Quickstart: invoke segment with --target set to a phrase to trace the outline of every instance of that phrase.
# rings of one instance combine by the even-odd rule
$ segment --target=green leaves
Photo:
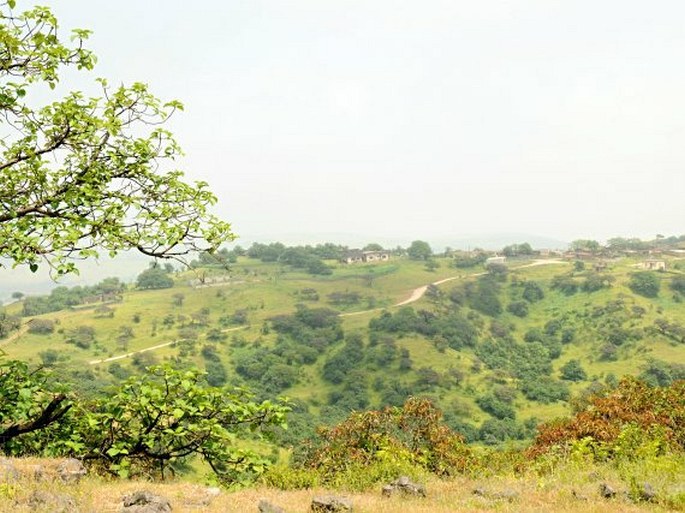
[[[8,1],[0,7],[0,70],[0,113],[8,130],[0,138],[0,258],[7,258],[16,265],[27,265],[34,272],[41,263],[47,264],[56,275],[76,272],[73,259],[96,258],[100,248],[112,257],[122,250],[136,249],[150,256],[180,259],[189,252],[217,249],[222,242],[235,238],[229,224],[218,219],[208,211],[217,200],[204,182],[186,183],[181,172],[169,167],[182,152],[172,133],[162,127],[172,114],[184,108],[178,100],[163,102],[151,94],[144,83],[137,82],[128,87],[111,88],[105,79],[95,79],[102,87],[101,97],[87,98],[77,90],[39,109],[23,101],[32,86],[42,82],[54,89],[65,66],[92,70],[96,57],[82,46],[91,31],[80,29],[72,31],[71,43],[62,42],[57,35],[57,20],[48,8],[38,7],[14,17],[14,23],[3,10],[14,5]]]
[[[64,417],[71,407],[71,402],[57,385],[50,383],[48,372],[38,369],[31,369],[27,363],[18,361],[0,361],[0,449],[6,454],[15,454],[36,446],[36,433],[51,428]]]
[[[223,482],[231,483],[255,476],[265,468],[266,461],[253,452],[236,446],[237,437],[253,437],[267,427],[278,427],[284,424],[287,407],[280,403],[255,403],[244,391],[207,387],[202,384],[202,375],[198,370],[178,371],[168,366],[150,367],[145,375],[128,379],[111,397],[100,400],[90,408],[80,429],[86,449],[82,456],[100,461],[112,472],[119,475],[159,475],[163,477],[168,468],[196,454],[205,459]]]

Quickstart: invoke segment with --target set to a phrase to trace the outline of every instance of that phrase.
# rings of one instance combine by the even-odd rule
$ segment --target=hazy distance
[[[65,35],[72,26],[95,31],[88,45],[100,58],[94,74],[67,74],[61,87],[94,93],[93,76],[107,77],[112,83],[144,81],[162,98],[179,98],[187,107],[170,125],[187,153],[180,165],[193,180],[207,180],[219,199],[217,210],[244,240],[321,241],[346,242],[329,237],[384,241],[439,240],[443,244],[495,234],[530,234],[560,241],[618,236],[652,237],[683,233],[685,178],[685,116],[685,33],[682,29],[685,7],[682,2],[519,0],[462,1],[334,0],[210,0],[192,3],[175,0],[102,2],[63,0],[50,2]]]

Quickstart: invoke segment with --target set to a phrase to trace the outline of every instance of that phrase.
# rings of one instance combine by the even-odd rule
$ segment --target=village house
[[[493,264],[505,264],[506,262],[506,257],[504,256],[494,256],[486,259],[485,264],[487,266]]]
[[[649,259],[639,264],[640,268],[647,270],[662,271],[666,271],[666,262],[662,260],[653,259]]]
[[[358,263],[369,263],[387,261],[390,259],[390,252],[386,251],[365,251],[354,249],[346,252],[341,259],[341,262],[349,264]]]
[[[607,270],[608,266],[607,262],[603,261],[598,261],[593,264],[593,268],[595,272],[602,272]]]

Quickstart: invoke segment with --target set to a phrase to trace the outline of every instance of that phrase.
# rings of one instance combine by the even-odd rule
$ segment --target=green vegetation
[[[161,478],[190,458],[200,456],[212,469],[219,480],[227,484],[252,479],[264,471],[267,461],[255,452],[233,443],[237,434],[244,439],[253,438],[260,428],[284,426],[286,407],[266,401],[255,403],[244,391],[213,387],[204,383],[203,375],[196,370],[176,371],[169,366],[151,367],[141,376],[128,378],[112,393],[93,400],[87,400],[67,391],[67,386],[54,383],[47,372],[31,370],[24,362],[10,361],[0,363],[0,389],[2,404],[0,411],[0,436],[2,452],[9,455],[69,456],[87,460],[97,467],[122,477],[157,476]]]
[[[267,483],[285,487],[327,485],[361,490],[402,473],[445,477],[470,472],[515,472],[524,464],[550,468],[575,461],[609,462],[631,480],[634,460],[659,468],[683,469],[685,313],[682,308],[682,261],[668,255],[669,274],[634,270],[648,267],[631,252],[658,250],[683,242],[681,238],[647,241],[615,238],[605,247],[592,240],[575,240],[566,260],[530,262],[538,254],[527,242],[504,247],[508,261],[487,264],[488,252],[436,256],[427,242],[417,240],[383,264],[342,264],[347,248],[333,244],[289,247],[279,242],[219,250],[219,244],[233,238],[229,226],[207,213],[215,199],[203,183],[187,185],[179,172],[159,172],[158,167],[181,152],[170,133],[160,127],[181,104],[160,102],[141,84],[113,89],[101,80],[102,98],[87,98],[77,91],[41,109],[31,108],[26,90],[44,85],[54,89],[64,67],[92,70],[95,57],[81,45],[89,32],[77,30],[73,44],[65,45],[56,37],[57,23],[47,7],[10,15],[14,0],[0,5],[6,29],[0,35],[6,55],[0,70],[0,108],[17,133],[2,140],[0,172],[0,257],[35,271],[42,260],[58,275],[76,271],[74,259],[95,257],[99,247],[112,255],[132,247],[154,257],[175,258],[200,250],[189,271],[155,263],[140,273],[134,289],[111,277],[92,287],[58,287],[46,296],[12,295],[17,302],[0,311],[0,449],[7,455],[72,456],[87,460],[95,470],[119,476],[161,478],[194,465],[213,471],[213,479],[227,485],[255,481],[280,449],[292,456],[291,467],[263,476]],[[293,396],[289,432],[283,433],[288,405],[279,395]],[[664,496],[664,504],[678,506],[679,497]],[[660,294],[662,280],[674,294]],[[633,481],[634,500],[642,500]]]
[[[656,297],[658,295],[660,288],[660,282],[658,277],[652,272],[639,272],[632,275],[630,280],[629,287],[635,293],[650,298]]]
[[[123,250],[136,249],[150,256],[180,257],[192,251],[217,249],[220,244],[233,238],[230,225],[209,214],[208,208],[217,200],[204,182],[185,183],[181,172],[169,169],[181,150],[171,133],[163,127],[171,115],[183,106],[177,101],[164,102],[152,95],[145,84],[112,87],[103,79],[94,80],[101,91],[100,97],[74,90],[59,98],[54,93],[46,105],[36,105],[36,91],[53,90],[73,70],[93,71],[97,58],[84,45],[91,31],[76,28],[64,42],[56,19],[48,7],[35,7],[25,12],[13,11],[15,0],[0,4],[2,61],[0,68],[0,108],[5,126],[11,127],[3,136],[0,148],[0,257],[35,271],[42,261],[57,275],[77,271],[73,260],[96,256],[99,248],[112,256]]]
[[[407,250],[407,254],[411,259],[416,260],[428,260],[434,254],[430,246],[427,242],[419,240],[414,240],[411,244]]]
[[[136,284],[139,289],[161,289],[173,287],[174,283],[173,279],[169,275],[167,271],[153,263],[150,267],[141,273],[137,278]],[[175,297],[175,304],[179,305],[178,296]],[[182,304],[182,297],[179,302]]]
[[[651,383],[667,384],[681,374],[685,319],[676,301],[666,297],[646,298],[630,290],[634,260],[624,259],[599,272],[562,263],[528,267],[525,260],[508,264],[506,273],[485,272],[482,265],[465,274],[455,269],[450,257],[432,257],[443,265],[430,272],[422,262],[396,256],[387,264],[346,264],[326,259],[331,275],[313,275],[288,263],[261,261],[270,250],[289,251],[287,246],[275,243],[244,250],[230,267],[195,265],[193,272],[160,273],[173,282],[171,288],[140,290],[119,286],[119,302],[70,304],[80,289],[59,289],[54,295],[62,310],[33,316],[22,332],[15,317],[29,304],[47,300],[29,296],[6,308],[5,317],[15,318],[11,342],[3,347],[11,357],[25,358],[55,369],[91,397],[152,365],[166,362],[204,369],[211,386],[248,386],[263,401],[283,394],[296,399],[298,406],[290,416],[293,430],[278,439],[296,446],[317,424],[338,422],[352,411],[402,405],[412,394],[428,397],[445,412],[446,422],[470,440],[490,445],[531,438],[535,421],[546,420],[570,410],[570,398],[626,374],[640,375]],[[441,285],[431,285],[418,302],[399,307],[391,306],[407,298],[413,288],[450,277]],[[578,284],[572,296],[557,286],[561,278]],[[333,250],[340,247],[330,244],[311,247],[311,251]],[[582,285],[602,276],[599,289]],[[510,391],[505,401],[492,391],[501,389]],[[132,356],[105,361],[132,352]]]

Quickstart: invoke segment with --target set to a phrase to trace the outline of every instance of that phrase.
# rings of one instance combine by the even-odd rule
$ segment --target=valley
[[[285,395],[297,405],[290,417],[291,425],[285,444],[312,435],[316,424],[340,422],[350,411],[401,404],[412,395],[428,396],[444,411],[447,422],[473,442],[498,445],[531,439],[538,423],[570,413],[570,399],[617,383],[623,375],[640,376],[662,386],[685,376],[685,352],[682,336],[685,315],[680,292],[672,287],[682,275],[685,262],[676,256],[665,256],[667,271],[653,272],[660,286],[656,297],[644,297],[630,289],[630,281],[647,255],[581,258],[510,257],[502,268],[485,268],[484,263],[459,268],[454,255],[437,255],[425,261],[399,254],[384,263],[350,265],[324,258],[331,274],[311,274],[291,265],[249,257],[249,251],[227,267],[200,261],[192,270],[169,272],[170,287],[144,290],[110,280],[118,292],[100,295],[105,299],[39,315],[22,317],[22,327],[0,343],[7,356],[43,365],[91,396],[105,392],[109,386],[154,364],[168,362],[180,368],[195,366],[205,369],[210,384],[249,386],[261,399]],[[31,307],[29,297],[6,308],[7,314],[19,316]]]

